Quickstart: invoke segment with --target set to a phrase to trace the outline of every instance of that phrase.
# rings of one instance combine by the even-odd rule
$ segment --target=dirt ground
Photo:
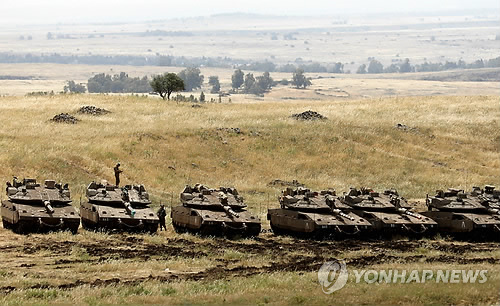
[[[69,289],[85,285],[98,287],[114,284],[134,285],[149,280],[165,282],[188,280],[203,280],[207,281],[222,280],[237,277],[246,277],[258,274],[278,272],[316,272],[324,262],[334,258],[344,258],[350,267],[366,267],[381,264],[437,263],[462,265],[479,264],[500,264],[500,258],[490,255],[499,249],[500,243],[480,243],[458,242],[442,240],[417,240],[361,241],[355,240],[331,241],[300,240],[287,237],[276,237],[270,233],[265,233],[256,239],[230,240],[222,238],[202,238],[185,234],[180,236],[162,233],[157,236],[120,234],[91,233],[81,230],[81,234],[73,236],[69,234],[56,234],[20,236],[4,229],[0,231],[0,249],[3,259],[0,263],[0,271],[3,276],[0,281],[0,293],[8,294],[17,290],[36,289]],[[130,274],[126,266],[132,263],[136,265],[151,262],[168,264],[173,259],[178,260],[208,262],[205,267],[193,266],[182,269],[139,269]],[[112,272],[103,266],[111,262],[123,264],[123,268],[118,267]],[[81,265],[101,266],[105,268],[91,271],[82,271]],[[260,258],[256,262],[248,265],[248,258]],[[228,252],[238,256],[227,256]]]

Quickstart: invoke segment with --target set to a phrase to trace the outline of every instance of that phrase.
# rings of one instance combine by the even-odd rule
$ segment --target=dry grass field
[[[470,187],[474,184],[498,183],[499,160],[498,97],[492,96],[450,97],[404,97],[352,100],[337,99],[312,101],[302,100],[253,101],[232,99],[237,102],[208,103],[194,109],[190,103],[167,102],[158,98],[96,95],[54,95],[56,96],[6,97],[0,99],[1,142],[0,161],[0,176],[7,179],[13,175],[53,177],[69,181],[78,194],[91,179],[112,179],[112,166],[119,160],[124,166],[125,181],[141,181],[154,190],[153,194],[160,198],[163,191],[177,193],[185,184],[201,181],[211,185],[233,184],[249,194],[270,191],[265,185],[273,179],[296,179],[314,188],[331,187],[342,190],[354,185],[369,185],[375,188],[396,187],[409,197],[423,197],[437,188],[445,186]],[[82,105],[95,105],[110,110],[111,114],[98,117],[75,114],[82,121],[76,125],[57,124],[49,121],[54,115],[64,112],[75,113]],[[329,120],[318,122],[302,122],[291,119],[289,115],[311,109],[325,115]],[[412,133],[394,128],[398,122],[416,128]],[[223,128],[241,128],[242,134],[231,133]]]
[[[168,218],[167,230],[156,235],[104,234],[80,229],[78,234],[61,233],[18,235],[0,227],[0,305],[134,305],[143,304],[336,305],[490,305],[500,303],[500,242],[459,242],[440,236],[418,240],[395,236],[392,240],[315,241],[273,236],[266,218],[267,209],[279,207],[277,198],[283,187],[270,184],[273,180],[298,181],[313,189],[335,188],[339,194],[353,186],[381,189],[395,188],[419,209],[424,209],[423,198],[437,189],[492,184],[500,187],[499,68],[422,73],[359,75],[353,72],[374,57],[386,66],[409,57],[412,63],[489,59],[498,57],[498,12],[484,12],[469,16],[416,16],[284,17],[239,14],[131,23],[32,25],[4,24],[0,30],[0,53],[18,54],[107,55],[153,56],[157,54],[192,57],[228,57],[250,61],[272,61],[278,65],[319,62],[325,65],[341,61],[350,74],[308,73],[313,85],[304,90],[278,85],[262,97],[239,94],[222,97],[222,103],[191,104],[163,101],[156,96],[75,94],[58,94],[69,79],[83,84],[95,74],[127,72],[132,77],[180,71],[181,67],[13,63],[0,63],[0,181],[9,181],[13,176],[56,180],[69,183],[75,207],[85,200],[85,187],[93,180],[113,180],[113,166],[120,161],[123,170],[122,183],[143,183],[151,194],[154,210],[162,203],[169,207],[179,204],[178,194],[187,183],[237,187],[251,211],[260,217],[265,231],[258,238],[233,240],[174,233]],[[381,284],[356,283],[352,269],[445,270],[487,270],[487,283],[437,283]],[[323,293],[316,274],[324,262],[334,259],[345,259],[350,273],[346,287],[330,295]],[[206,83],[211,75],[219,76],[223,92],[230,90],[232,69],[200,67]],[[329,119],[318,121],[296,121],[290,115],[308,110],[316,111]],[[109,115],[93,116],[76,113],[84,104],[109,109]],[[49,120],[59,113],[69,113],[81,120],[76,124],[55,123]],[[180,36],[144,36],[145,31],[190,32]],[[292,73],[270,73],[275,80],[290,79]],[[218,98],[205,83],[202,89],[209,100]],[[54,95],[26,95],[26,93],[55,91]],[[407,125],[408,129],[396,128],[397,124]],[[49,31],[56,39],[46,39]]]
[[[314,189],[331,187],[342,193],[351,186],[369,186],[376,189],[395,188],[409,199],[421,199],[436,189],[450,186],[468,188],[474,185],[499,184],[500,144],[498,96],[466,96],[388,97],[357,99],[331,98],[319,100],[268,99],[260,100],[233,96],[232,102],[207,103],[195,109],[190,103],[166,102],[154,97],[95,95],[54,95],[56,96],[0,97],[0,177],[6,181],[14,175],[21,177],[52,178],[69,183],[76,206],[90,180],[112,179],[112,166],[120,160],[124,171],[122,182],[143,182],[152,195],[155,208],[161,202],[170,206],[178,203],[178,193],[184,185],[200,182],[211,186],[228,185],[238,188],[252,211],[261,217],[265,229],[269,228],[265,215],[267,208],[278,206],[277,197],[281,187],[268,185],[273,179],[296,180]],[[82,229],[75,237],[67,233],[21,236],[1,228],[0,303],[8,305],[43,304],[269,304],[273,305],[310,304],[493,304],[499,300],[499,244],[456,242],[443,238],[418,240],[316,242],[274,237],[269,232],[254,240],[228,240],[176,234],[170,229],[156,236],[90,233]],[[317,282],[317,271],[322,263],[333,258],[344,258],[351,269],[473,269],[488,270],[488,281],[483,284],[370,284],[353,282],[353,274],[345,288],[331,295],[324,294]],[[291,119],[289,115],[310,109],[329,117],[324,121],[304,122]],[[82,105],[94,105],[108,109],[112,113],[97,117],[75,113]],[[76,125],[49,122],[53,115],[67,111],[82,120]],[[397,122],[415,128],[410,131],[395,129]],[[226,128],[240,128],[240,134]]]

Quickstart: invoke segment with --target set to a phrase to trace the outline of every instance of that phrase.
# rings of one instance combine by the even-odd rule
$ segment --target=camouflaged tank
[[[3,224],[4,228],[11,229],[17,233],[63,231],[68,230],[75,234],[79,227],[81,221],[76,209],[71,204],[70,192],[67,184],[64,185],[57,183],[53,180],[45,180],[43,186],[37,183],[35,179],[25,179],[21,182],[14,178],[12,184],[7,182],[6,192],[9,199],[2,201],[1,211]]]
[[[496,190],[495,191],[496,187],[491,185],[487,185],[483,188],[485,189],[480,189],[480,187],[473,187],[473,191],[472,193],[473,195],[477,195],[480,199],[481,203],[484,206],[495,209],[499,209],[500,211],[500,190]]]
[[[236,189],[221,187],[218,189],[212,189],[197,183],[194,187],[186,186],[179,196],[183,205],[172,208],[171,213],[172,222],[175,230],[178,232],[188,231],[205,235],[241,236],[246,237],[259,235],[261,228],[261,223],[259,219],[246,210],[247,205],[243,202],[243,198],[239,195]]]
[[[338,198],[342,203],[351,207],[353,213],[367,220],[372,224],[373,230],[375,235],[385,235],[400,234],[410,236],[416,236],[431,235],[435,233],[437,229],[437,223],[429,217],[411,211],[411,207],[404,198],[400,196],[395,190],[387,190],[382,193],[374,192],[372,189],[362,188],[358,190],[352,187],[348,193]]]
[[[343,238],[357,235],[371,228],[371,224],[366,220],[348,211],[350,207],[340,202],[336,197],[335,191],[331,190],[325,190],[318,192],[311,191],[310,189],[300,187],[296,189],[288,188],[283,191],[279,199],[282,208],[270,209],[268,211],[267,218],[270,222],[271,228],[275,234],[290,234],[299,236],[314,237],[318,237]]]
[[[126,185],[121,188],[117,186],[110,185],[105,181],[99,183],[93,182],[88,185],[86,192],[87,202],[81,204],[80,211],[83,227],[90,230],[120,231],[133,232],[143,232],[156,233],[158,228],[159,220],[155,213],[149,206],[151,203],[149,196],[143,185]]]
[[[440,231],[462,238],[471,239],[490,239],[499,240],[500,236],[500,209],[494,208],[495,202],[489,199],[480,188],[475,188],[469,193],[465,193],[463,190],[451,188],[446,191],[438,190],[435,196],[427,197],[426,202],[429,211],[422,213],[422,214],[433,219],[438,223]]]

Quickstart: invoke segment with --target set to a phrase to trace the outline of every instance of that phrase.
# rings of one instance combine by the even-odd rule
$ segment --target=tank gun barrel
[[[489,208],[488,206],[487,211],[492,214],[496,214],[500,215],[500,210],[492,208]]]
[[[337,215],[341,215],[340,216],[350,220],[351,221],[355,221],[355,219],[347,214],[343,213],[340,209],[332,209],[332,212]]]
[[[43,202],[45,207],[45,208],[49,214],[53,214],[54,212],[54,210],[50,203],[50,201],[45,201]]]
[[[422,219],[420,218],[422,217],[414,213],[407,209],[403,208],[399,208],[398,210],[400,213],[408,215],[418,219]]]
[[[239,217],[239,214],[238,214],[232,210],[230,206],[227,206],[223,205],[223,208],[226,213],[233,217]]]
[[[129,202],[124,202],[124,205],[128,213],[132,216],[136,215],[135,214],[135,211]]]
[[[219,192],[218,197],[220,201],[220,204],[225,212],[232,217],[238,218],[240,216],[235,212],[234,212],[228,204],[228,199],[227,195],[223,192]]]

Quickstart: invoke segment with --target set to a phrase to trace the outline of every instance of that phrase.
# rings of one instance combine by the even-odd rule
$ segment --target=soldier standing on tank
[[[114,166],[115,181],[115,185],[118,186],[119,186],[120,180],[120,173],[124,172],[120,169],[119,170],[120,164],[121,163],[117,163],[115,167]]]
[[[162,231],[162,227],[166,232],[165,217],[166,219],[166,212],[165,208],[163,204],[161,204],[160,208],[157,213],[157,215],[159,218],[160,231]]]

